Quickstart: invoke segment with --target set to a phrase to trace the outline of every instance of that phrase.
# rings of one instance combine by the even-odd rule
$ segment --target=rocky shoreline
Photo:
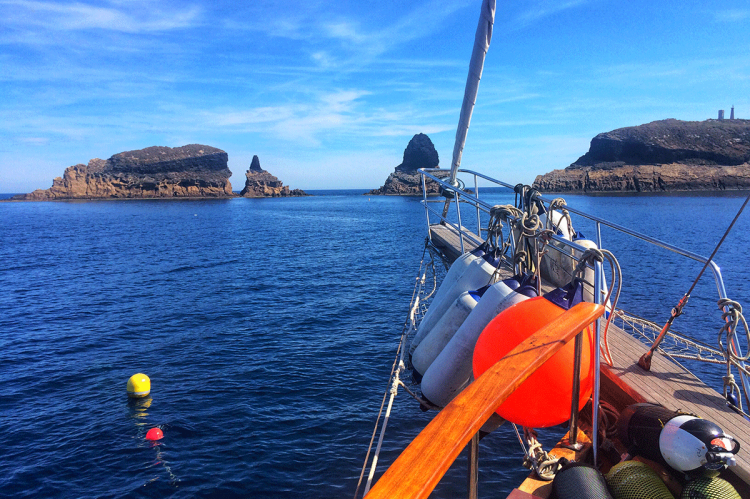
[[[553,171],[536,177],[533,186],[544,192],[594,193],[599,192],[620,192],[624,193],[647,192],[750,190],[750,120],[711,120],[692,122],[668,119],[633,127],[628,127],[597,135],[591,142],[589,151],[565,169]]]
[[[579,193],[615,193],[750,190],[750,120],[733,119],[692,122],[668,119],[600,134],[593,138],[588,152],[566,168],[537,176],[532,186],[544,192]],[[227,152],[198,143],[174,148],[156,146],[117,154],[106,160],[96,158],[67,168],[62,177],[54,178],[52,187],[14,196],[4,201],[43,201],[52,200],[230,198],[239,196],[250,198],[308,196],[302,189],[291,189],[275,176],[262,169],[257,155],[253,157],[242,192],[232,192]],[[404,151],[403,159],[380,188],[369,191],[366,195],[422,195],[422,180],[417,170],[421,168],[439,168],[439,156],[429,136],[420,133],[413,136]],[[427,195],[438,195],[440,190],[436,182],[427,181]]]

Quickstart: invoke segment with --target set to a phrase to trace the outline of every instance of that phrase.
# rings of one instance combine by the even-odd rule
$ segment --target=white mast
[[[454,184],[459,166],[470,122],[478,91],[479,82],[482,74],[485,57],[490,44],[494,22],[496,4],[496,0],[483,0],[469,70],[454,147],[449,183]]]

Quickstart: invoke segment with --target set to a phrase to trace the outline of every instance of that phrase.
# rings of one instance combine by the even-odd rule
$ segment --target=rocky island
[[[54,178],[52,188],[14,196],[10,200],[44,201],[49,200],[84,199],[155,198],[225,198],[235,196],[229,179],[232,174],[228,167],[228,154],[224,151],[207,145],[191,144],[174,148],[157,146],[115,154],[107,160],[93,159],[86,164],[78,164],[67,168],[62,177]],[[259,160],[256,154],[247,172],[245,186],[240,195],[244,197],[264,197],[307,196],[305,192],[299,189],[291,190],[276,177],[261,169]]]
[[[227,166],[228,154],[222,150],[205,145],[191,144],[175,148],[154,146],[139,150],[119,153],[106,160],[96,158],[89,161],[87,165],[79,164],[66,168],[62,178],[56,177],[51,188],[44,190],[39,189],[27,194],[16,195],[12,199],[20,200],[45,200],[111,198],[232,197],[232,189],[229,179],[231,172]]]
[[[598,135],[592,139],[589,151],[565,169],[537,176],[533,185],[541,191],[558,192],[645,192],[750,189],[750,120],[731,119],[694,122],[668,119],[637,126],[622,128]]]
[[[285,186],[278,178],[261,168],[258,156],[254,155],[252,159],[251,164],[246,174],[246,180],[244,188],[239,195],[243,197],[278,197],[301,196],[308,196],[305,192],[299,189],[290,190],[289,186]]]
[[[404,152],[402,163],[396,167],[394,172],[389,175],[383,186],[367,193],[373,195],[422,195],[422,184],[421,177],[417,170],[421,168],[439,168],[439,156],[430,138],[426,134],[418,133],[410,140]],[[439,194],[439,185],[430,179],[426,185],[428,195]]]

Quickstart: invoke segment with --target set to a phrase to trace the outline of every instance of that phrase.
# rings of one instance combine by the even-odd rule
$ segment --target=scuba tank
[[[621,442],[630,449],[646,458],[665,464],[675,470],[690,476],[700,475],[707,471],[716,471],[735,464],[735,454],[739,451],[740,445],[736,439],[724,433],[720,427],[711,421],[667,409],[663,406],[647,403],[630,405],[621,413],[618,423],[618,432]]]
[[[578,462],[571,462],[560,469],[555,475],[552,485],[553,495],[558,499],[613,499],[608,490],[606,481],[603,475],[597,469],[590,465]]]
[[[418,326],[416,334],[412,340],[409,353],[411,357],[419,344],[427,335],[451,305],[463,292],[480,288],[488,284],[500,264],[502,257],[499,251],[493,251],[484,254],[480,257],[471,259],[467,265],[466,260],[462,260],[456,273],[452,272],[453,265],[450,269],[429,307],[427,312]]]
[[[661,499],[674,499],[673,495],[657,473],[648,465],[642,462],[632,460],[621,462],[612,467],[606,476],[607,483],[614,499],[631,499],[638,498]]]
[[[452,337],[427,368],[421,383],[422,394],[434,404],[444,407],[461,391],[469,384],[472,374],[472,356],[477,339],[485,327],[494,317],[507,308],[528,298],[536,296],[536,279],[531,276],[516,276],[494,284],[488,288]]]
[[[680,499],[741,499],[740,495],[734,487],[728,482],[716,476],[703,476],[689,482],[683,487]]]

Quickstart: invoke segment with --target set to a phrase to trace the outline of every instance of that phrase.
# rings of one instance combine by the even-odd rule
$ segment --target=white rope
[[[724,352],[725,358],[740,362],[750,360],[750,332],[746,321],[742,312],[742,307],[738,302],[728,299],[722,299],[718,301],[719,309],[723,310],[725,306],[727,309],[722,315],[722,319],[725,323],[719,332],[718,341],[720,350]],[[738,354],[739,348],[733,344],[733,337],[736,337],[740,323],[742,324],[747,340],[748,351],[744,356]],[[721,337],[726,335],[726,348]]]
[[[369,474],[367,482],[364,491],[364,495],[366,496],[370,489],[377,465],[379,455],[393,404],[393,402],[397,394],[397,389],[400,382],[400,373],[405,367],[403,360],[400,360],[398,368],[394,376],[392,386],[390,392],[391,395],[388,404],[381,431]],[[403,353],[406,349],[401,349],[401,355],[403,359]]]
[[[574,271],[574,275],[578,275],[582,280],[587,263],[593,267],[596,262],[602,262],[606,259],[610,265],[613,280],[603,301],[604,304],[610,301],[613,291],[616,290],[614,298],[611,305],[611,309],[602,334],[602,341],[600,347],[601,353],[608,365],[613,366],[613,360],[608,343],[608,332],[609,326],[615,314],[616,307],[619,300],[622,284],[622,273],[620,265],[617,259],[609,250],[603,249],[587,249],[581,257]],[[592,285],[595,290],[597,288]]]
[[[540,479],[547,481],[553,480],[560,466],[558,458],[550,457],[548,453],[544,450],[541,444],[537,439],[533,429],[524,427],[524,435],[529,447],[527,449],[522,440],[516,427],[516,431],[524,451],[524,457],[523,466],[534,471]]]

